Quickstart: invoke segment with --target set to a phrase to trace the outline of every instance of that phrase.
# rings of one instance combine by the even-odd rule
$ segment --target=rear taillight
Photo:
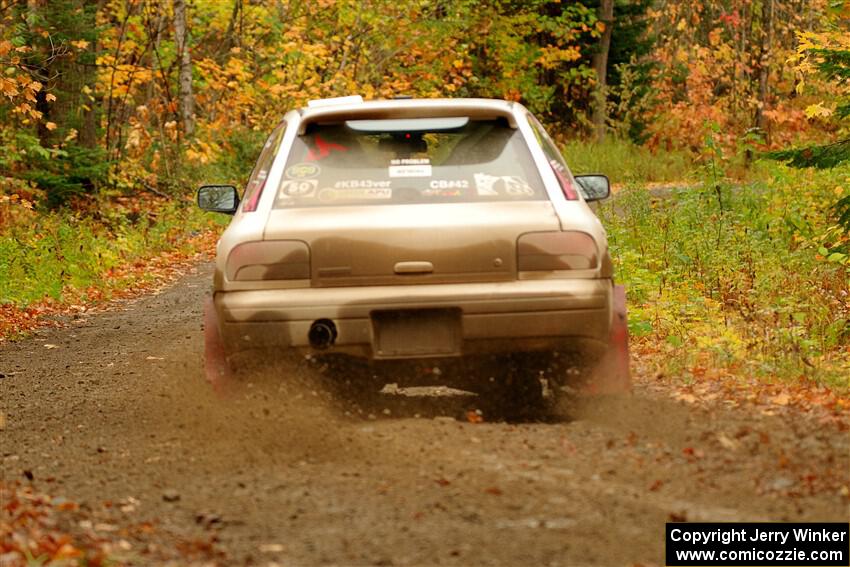
[[[517,243],[518,263],[518,271],[544,271],[593,269],[598,266],[598,255],[596,243],[592,237],[587,233],[575,231],[551,232],[530,233],[520,236]]]
[[[227,278],[232,281],[254,281],[310,279],[310,252],[306,243],[299,241],[264,241],[240,244],[231,250],[226,263],[226,270]]]

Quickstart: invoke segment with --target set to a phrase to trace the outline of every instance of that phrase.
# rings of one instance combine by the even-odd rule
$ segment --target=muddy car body
[[[574,179],[561,155],[538,122],[520,103],[478,99],[362,101],[358,98],[329,99],[286,114],[265,145],[241,201],[233,187],[205,186],[199,192],[199,204],[206,209],[235,214],[218,244],[212,300],[206,311],[208,369],[213,376],[229,372],[224,361],[243,351],[274,358],[284,352],[353,358],[376,368],[394,361],[428,361],[485,356],[555,355],[578,350],[599,353],[590,358],[605,365],[606,388],[621,389],[628,384],[628,368],[623,359],[625,323],[622,289],[615,286],[605,230],[587,202],[608,196],[607,179],[601,176]]]

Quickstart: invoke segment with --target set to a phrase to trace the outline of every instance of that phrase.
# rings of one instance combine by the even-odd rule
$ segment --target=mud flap
[[[583,393],[590,395],[607,395],[624,394],[631,391],[631,381],[629,365],[628,331],[625,286],[615,284],[613,292],[613,319],[609,337],[609,343],[608,348],[591,374],[589,379],[586,383]]]
[[[204,326],[204,366],[206,379],[217,393],[223,394],[232,378],[232,372],[227,360],[218,325],[217,314],[211,297],[205,301],[203,322]]]

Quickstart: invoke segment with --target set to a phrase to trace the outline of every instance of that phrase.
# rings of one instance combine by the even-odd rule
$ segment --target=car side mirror
[[[240,201],[238,193],[235,187],[227,185],[206,185],[199,188],[197,194],[197,202],[199,207],[205,211],[229,214],[235,214]]]
[[[599,174],[594,174],[590,175],[579,175],[574,177],[579,185],[587,202],[599,201],[610,197],[610,182],[606,175]]]

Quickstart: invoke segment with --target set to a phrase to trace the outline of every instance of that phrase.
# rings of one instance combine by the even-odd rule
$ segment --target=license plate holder
[[[459,309],[415,309],[413,310],[396,310],[376,311],[371,314],[374,336],[375,354],[376,358],[399,358],[459,355],[461,340],[461,313]]]

